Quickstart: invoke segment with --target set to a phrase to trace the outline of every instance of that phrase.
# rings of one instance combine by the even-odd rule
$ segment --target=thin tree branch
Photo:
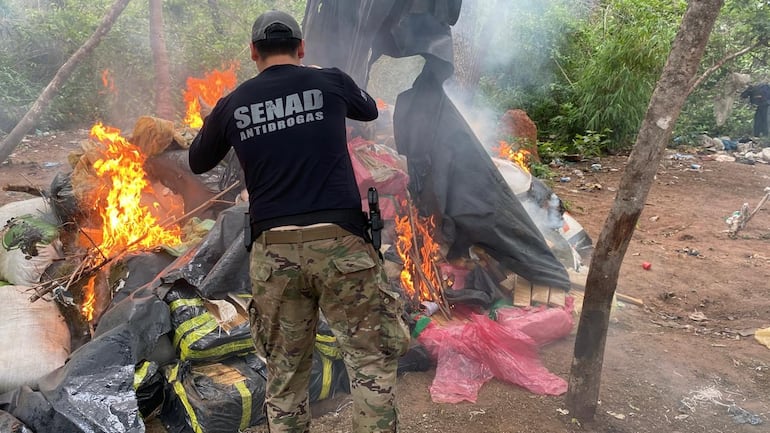
[[[723,58],[709,68],[692,82],[688,90],[688,95],[694,91],[703,81],[727,63],[751,51],[761,45],[765,44],[764,40],[761,39],[750,46],[744,48]]]

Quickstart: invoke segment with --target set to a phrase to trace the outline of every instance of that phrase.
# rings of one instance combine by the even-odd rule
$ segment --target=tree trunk
[[[463,4],[463,13],[466,17],[462,30],[452,32],[455,39],[455,79],[468,104],[473,102],[483,71],[484,62],[487,57],[489,47],[488,32],[495,17],[495,11],[499,10],[500,0],[493,0],[490,4],[482,6],[480,2],[468,2]]]
[[[110,30],[117,18],[123,11],[130,0],[116,0],[97,28],[87,41],[61,66],[55,75],[24,116],[4,140],[0,144],[0,162],[5,161],[17,146],[23,137],[38,121],[44,112],[49,106],[51,101],[63,84],[72,74],[76,68],[86,57],[90,55],[101,40]]]
[[[171,86],[170,67],[164,33],[164,24],[162,4],[162,0],[150,0],[150,41],[153,57],[155,76],[155,115],[163,119],[174,120],[175,111],[171,98]]]
[[[620,267],[636,224],[641,213],[663,153],[697,70],[715,21],[725,0],[690,0],[666,64],[652,96],[634,147],[631,153],[612,208],[598,240],[587,279],[585,295],[577,334],[566,402],[573,416],[579,420],[591,421],[595,414],[598,400],[603,358],[612,299],[616,288]]]

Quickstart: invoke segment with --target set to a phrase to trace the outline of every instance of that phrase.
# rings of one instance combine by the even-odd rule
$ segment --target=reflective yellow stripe
[[[203,350],[198,350],[192,349],[188,346],[184,345],[180,348],[180,358],[183,360],[198,359],[205,359],[222,358],[228,355],[232,355],[254,351],[254,344],[251,338],[243,338],[245,339],[235,341],[212,348]]]
[[[217,329],[220,325],[211,316],[210,320],[200,320],[200,325],[191,330],[184,335],[179,343],[180,350],[184,350],[185,347],[188,348],[199,340],[208,335]],[[193,318],[189,321],[195,320]],[[204,316],[198,316],[201,318]]]
[[[187,397],[183,384],[177,379],[179,364],[177,364],[168,372],[168,381],[173,383],[173,389],[178,396],[188,416],[191,425],[195,433],[204,433],[197,421],[197,417]]]
[[[321,391],[319,395],[319,400],[324,399],[328,397],[331,389],[332,369],[332,362],[328,357],[321,356],[323,369],[322,372],[322,384]]]
[[[235,387],[241,395],[242,409],[241,421],[240,423],[239,430],[244,430],[250,426],[251,418],[251,413],[252,397],[250,391],[246,385],[245,381],[241,381],[234,384]]]
[[[150,363],[149,361],[145,361],[140,365],[139,369],[135,370],[134,380],[133,385],[134,390],[137,390],[140,385],[145,378],[149,369]]]
[[[333,336],[324,335],[320,334],[316,334],[316,341],[315,346],[318,351],[327,356],[334,359],[341,359],[340,349],[336,346],[336,338]]]
[[[334,343],[336,342],[336,338],[332,335],[332,336],[321,334],[316,334],[316,341],[318,341],[324,343]]]
[[[204,306],[203,300],[199,298],[191,298],[189,299],[183,298],[172,301],[169,305],[170,311],[174,311],[182,306],[197,306],[201,307]]]
[[[180,341],[182,338],[186,337],[186,334],[191,330],[199,327],[209,322],[213,323],[216,328],[217,324],[216,319],[209,313],[207,312],[192,318],[184,322],[176,328],[174,335],[174,342],[173,340],[174,347],[179,347]]]

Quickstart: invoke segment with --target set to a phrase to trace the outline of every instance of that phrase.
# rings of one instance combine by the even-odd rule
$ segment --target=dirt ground
[[[477,403],[433,404],[428,390],[435,372],[405,374],[399,381],[398,402],[402,431],[418,433],[545,432],[681,432],[770,432],[770,349],[759,344],[751,334],[757,328],[770,327],[770,202],[761,210],[735,240],[727,237],[725,219],[746,201],[753,209],[770,183],[770,165],[718,162],[699,155],[695,161],[665,159],[658,168],[658,175],[632,239],[621,271],[618,292],[644,300],[644,307],[621,303],[615,308],[609,332],[602,375],[601,402],[594,422],[581,425],[565,412],[564,397],[542,397],[494,379],[482,387]],[[579,163],[558,169],[558,174],[571,177],[571,182],[554,184],[554,189],[593,239],[597,239],[615,195],[626,158],[619,156]],[[0,168],[0,185],[22,185],[46,188],[57,171],[67,171],[66,155],[85,137],[85,131],[30,136]],[[329,412],[315,419],[312,433],[349,432],[351,408],[344,397],[316,410]],[[541,349],[544,364],[560,377],[568,378],[574,345],[574,335]],[[0,191],[0,204],[29,197],[24,193]],[[598,162],[603,166],[600,172],[591,171],[590,164]],[[148,431],[164,431],[155,423],[149,424]],[[690,168],[692,162],[703,166],[699,171]],[[652,263],[649,270],[643,269],[642,262]],[[266,432],[265,428],[254,428],[252,432]],[[573,170],[581,170],[582,180]]]

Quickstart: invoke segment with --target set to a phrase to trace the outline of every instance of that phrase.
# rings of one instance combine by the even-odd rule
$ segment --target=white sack
[[[54,302],[40,299],[33,303],[28,302],[32,293],[30,288],[25,286],[0,286],[0,346],[0,394],[23,385],[33,385],[41,378],[64,364],[70,352],[70,335],[68,327]]]

